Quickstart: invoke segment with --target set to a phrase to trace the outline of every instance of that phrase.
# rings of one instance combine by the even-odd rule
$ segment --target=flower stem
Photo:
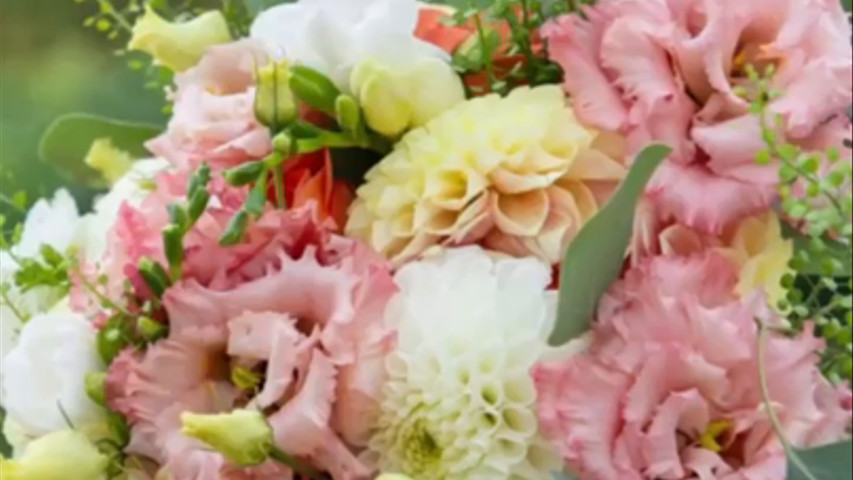
[[[796,467],[810,480],[819,480],[810,473],[808,468],[795,452],[793,447],[786,435],[780,420],[773,406],[767,378],[765,355],[766,351],[765,346],[769,331],[761,320],[756,319],[758,329],[757,348],[758,364],[759,384],[764,404],[769,418],[777,437],[785,450],[790,461]]]
[[[97,288],[89,282],[85,275],[81,270],[77,270],[77,276],[85,289],[93,295],[106,307],[111,308],[127,316],[132,317],[133,315],[128,311],[113,301],[97,290]]]
[[[287,208],[285,193],[284,174],[284,167],[283,162],[274,168],[274,183],[275,189],[278,208],[283,210]]]
[[[10,310],[18,319],[21,323],[26,323],[27,318],[14,304],[9,297],[8,293],[6,288],[0,288],[0,299],[2,299],[1,303],[7,306]]]

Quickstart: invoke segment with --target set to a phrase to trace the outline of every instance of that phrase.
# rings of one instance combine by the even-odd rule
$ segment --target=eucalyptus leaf
[[[809,450],[799,450],[789,451],[788,458],[788,473],[787,480],[844,480],[853,478],[853,442],[847,441]]]
[[[135,158],[142,158],[149,155],[143,144],[158,134],[162,129],[155,125],[128,122],[84,113],[72,113],[59,118],[50,125],[42,137],[39,146],[39,155],[42,160],[57,167],[61,173],[73,182],[100,188],[108,186],[106,181],[98,171],[85,164],[84,160],[93,142],[98,139],[109,138],[115,147],[125,151]]]
[[[672,151],[667,145],[652,144],[639,153],[625,179],[610,200],[582,229],[567,250],[562,267],[557,322],[549,340],[552,345],[561,345],[581,335],[588,330],[601,296],[610,285],[620,274],[631,235],[636,206],[646,185],[659,165]]]

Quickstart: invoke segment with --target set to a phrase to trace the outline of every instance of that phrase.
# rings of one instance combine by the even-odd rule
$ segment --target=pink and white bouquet
[[[91,212],[81,214],[66,190],[34,203],[23,221],[2,237],[2,395],[4,439],[12,448],[0,462],[3,480],[557,480],[815,480],[851,478],[851,377],[851,122],[853,67],[850,20],[837,0],[502,0],[431,5],[408,0],[247,0],[208,10],[161,1],[117,6],[105,0],[89,22],[104,31],[132,24],[126,49],[150,55],[149,74],[162,80],[170,118],[160,127],[76,114],[59,119],[44,136],[41,156],[68,170],[73,181],[103,189]]]

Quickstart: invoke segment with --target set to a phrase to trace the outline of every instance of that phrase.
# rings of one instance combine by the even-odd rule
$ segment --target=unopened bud
[[[226,181],[233,186],[242,186],[257,180],[259,175],[265,168],[263,162],[252,162],[250,163],[246,163],[228,170],[224,174]]]
[[[314,108],[334,116],[335,110],[335,102],[340,93],[340,91],[331,80],[319,72],[310,68],[303,66],[294,66],[291,71],[290,86],[294,94],[302,101]]]
[[[186,412],[181,415],[182,433],[186,436],[200,440],[220,453],[226,458],[241,466],[256,465],[266,461],[273,449],[273,432],[261,412],[253,410],[235,410],[229,413],[214,415],[203,415]]]
[[[224,235],[220,239],[219,243],[223,246],[229,246],[241,243],[244,237],[249,221],[249,215],[246,211],[241,210],[230,219]]]
[[[88,372],[84,379],[84,383],[87,395],[92,401],[101,406],[106,406],[105,396],[106,374],[105,372]]]
[[[290,80],[291,74],[285,61],[270,64],[258,70],[257,87],[255,101],[255,115],[260,122],[275,131],[279,131],[297,118],[298,111],[295,99],[290,87]]]

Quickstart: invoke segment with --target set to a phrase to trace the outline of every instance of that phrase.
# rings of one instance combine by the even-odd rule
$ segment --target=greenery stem
[[[784,429],[773,405],[768,384],[765,357],[766,343],[768,335],[768,329],[761,320],[756,319],[758,330],[757,348],[758,364],[759,384],[763,400],[768,417],[778,438],[792,463],[811,480],[818,480],[811,475],[808,468],[796,454],[784,431]]]
[[[6,288],[0,288],[0,299],[2,299],[2,303],[7,306],[10,310],[18,319],[21,323],[25,323],[27,319],[14,304],[9,297],[8,293]]]
[[[283,161],[275,167],[273,171],[274,173],[274,183],[278,208],[283,209],[287,209],[285,192],[284,169]]]
[[[84,288],[89,292],[100,300],[103,305],[127,316],[133,316],[130,312],[113,301],[97,290],[97,288],[90,282],[82,271],[77,270],[77,276]]]
[[[496,81],[496,79],[492,62],[492,52],[487,43],[486,33],[480,13],[473,16],[477,31],[481,51],[482,61],[485,66],[488,80],[489,82],[489,90],[491,91]]]

